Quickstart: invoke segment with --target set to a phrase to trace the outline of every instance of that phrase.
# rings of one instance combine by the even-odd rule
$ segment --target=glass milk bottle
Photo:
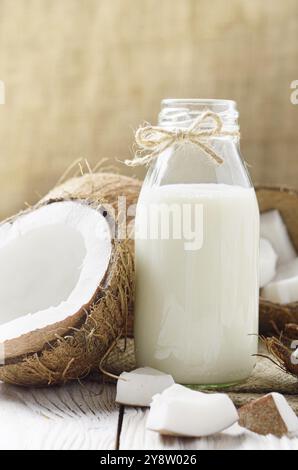
[[[171,99],[163,101],[157,127],[148,126],[137,131],[136,139],[142,151],[133,162],[151,164],[143,185],[137,207],[135,245],[136,271],[135,337],[137,366],[150,366],[172,375],[176,382],[186,384],[217,385],[230,384],[246,379],[252,372],[257,351],[258,317],[258,273],[259,213],[255,193],[239,152],[238,114],[235,102],[228,100],[181,100]]]

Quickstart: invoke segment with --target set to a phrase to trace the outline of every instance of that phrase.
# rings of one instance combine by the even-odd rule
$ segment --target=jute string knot
[[[221,165],[224,161],[222,157],[212,148],[209,139],[212,137],[217,137],[228,136],[239,137],[239,133],[237,130],[233,131],[227,131],[223,130],[223,122],[220,115],[211,111],[207,111],[196,118],[189,128],[185,129],[175,128],[169,129],[159,126],[153,126],[149,124],[138,128],[135,134],[135,139],[138,149],[133,160],[126,160],[125,165],[132,166],[147,165],[167,149],[177,143],[192,143],[201,149],[211,160],[215,165]],[[208,122],[209,127],[205,128]],[[210,120],[212,124],[210,128]]]

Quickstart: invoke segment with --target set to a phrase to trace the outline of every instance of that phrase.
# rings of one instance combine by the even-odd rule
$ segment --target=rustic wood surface
[[[146,421],[148,410],[139,408],[127,407],[120,407],[115,404],[115,385],[104,385],[88,382],[83,385],[75,384],[58,387],[39,389],[24,389],[0,384],[0,449],[47,449],[51,450],[70,449],[102,450],[127,449],[176,449],[180,450],[191,449],[279,449],[283,450],[298,449],[298,438],[285,438],[279,439],[273,436],[259,436],[243,429],[236,425],[221,433],[211,437],[198,439],[185,439],[173,437],[162,437],[151,431],[146,430]]]
[[[241,112],[242,146],[243,155],[248,162],[255,182],[284,184],[297,187],[298,106],[290,103],[291,82],[298,79],[297,63],[298,49],[298,0],[182,0],[86,0],[82,2],[71,0],[0,0],[0,80],[4,81],[6,89],[6,105],[0,105],[0,218],[19,209],[25,201],[32,203],[38,198],[37,193],[45,194],[56,182],[65,169],[77,158],[88,158],[92,166],[105,157],[128,174],[132,172],[115,161],[130,156],[134,128],[143,120],[155,122],[162,97],[196,97],[233,98],[237,100]]]

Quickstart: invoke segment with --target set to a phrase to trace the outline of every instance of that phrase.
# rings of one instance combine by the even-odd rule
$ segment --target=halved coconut
[[[11,219],[0,226],[0,343],[2,351],[2,364],[0,368],[0,380],[15,384],[28,385],[52,384],[82,377],[99,365],[104,355],[124,328],[133,297],[133,258],[127,240],[117,240],[113,238],[115,222],[100,201],[99,193],[94,196],[91,191],[86,198],[57,201],[47,198],[44,203]]]

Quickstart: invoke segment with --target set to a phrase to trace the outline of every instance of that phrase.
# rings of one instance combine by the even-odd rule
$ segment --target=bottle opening
[[[158,120],[159,124],[165,127],[177,127],[186,128],[199,116],[208,111],[214,112],[219,115],[225,128],[231,130],[239,130],[238,117],[239,115],[236,102],[232,100],[220,99],[164,99],[161,103],[161,109]],[[212,120],[204,122],[203,127],[208,128],[213,124]]]

